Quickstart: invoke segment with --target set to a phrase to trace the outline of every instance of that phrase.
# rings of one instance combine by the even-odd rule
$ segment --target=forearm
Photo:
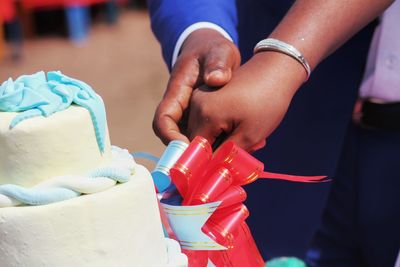
[[[288,13],[270,36],[293,45],[303,54],[308,61],[312,69],[316,67],[322,60],[337,49],[363,27],[368,23],[381,14],[394,0],[297,0]]]

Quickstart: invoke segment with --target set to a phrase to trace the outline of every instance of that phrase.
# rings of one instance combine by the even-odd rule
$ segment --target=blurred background
[[[145,0],[0,0],[0,83],[10,77],[15,78],[22,74],[30,74],[39,71],[59,70],[67,75],[83,80],[92,86],[103,98],[106,104],[109,130],[113,144],[127,148],[131,151],[144,151],[160,155],[164,147],[153,133],[151,126],[153,113],[164,91],[168,76],[167,69],[162,60],[160,47],[150,29],[150,22],[145,7]]]
[[[153,133],[151,125],[154,111],[163,94],[168,78],[167,68],[162,60],[160,47],[150,29],[150,22],[144,0],[0,0],[0,82],[10,77],[15,78],[23,74],[30,74],[39,71],[59,70],[67,75],[87,82],[101,95],[106,103],[108,122],[112,143],[135,152],[144,151],[159,156],[165,148]],[[269,256],[290,255],[303,255],[306,245],[304,238],[315,224],[314,217],[319,218],[321,202],[326,191],[317,188],[307,189],[301,185],[287,184],[271,181],[260,188],[266,192],[263,205],[269,210],[269,239],[262,242],[263,248]],[[154,164],[144,161],[139,161],[151,169]],[[286,192],[298,192],[289,199]],[[298,221],[296,213],[307,219]],[[309,216],[315,210],[318,205],[318,211],[315,216]],[[304,213],[303,206],[307,207],[308,213]]]

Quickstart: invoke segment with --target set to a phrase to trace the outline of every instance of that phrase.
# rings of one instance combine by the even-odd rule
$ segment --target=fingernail
[[[207,79],[224,79],[224,72],[223,72],[220,70],[214,70],[208,74]]]

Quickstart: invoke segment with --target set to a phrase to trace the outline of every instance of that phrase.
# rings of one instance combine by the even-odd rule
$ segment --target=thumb
[[[206,85],[213,87],[218,87],[226,85],[231,79],[233,70],[239,66],[240,62],[240,57],[236,47],[232,44],[226,44],[213,49],[211,52],[207,54],[204,60],[204,68],[203,79]]]

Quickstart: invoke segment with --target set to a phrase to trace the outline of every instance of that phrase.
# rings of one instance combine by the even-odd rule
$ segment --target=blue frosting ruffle
[[[47,72],[47,80],[45,73],[42,71],[35,74],[21,76],[14,81],[10,78],[0,86],[0,111],[9,112],[21,112],[11,121],[10,128],[14,127],[23,121],[35,117],[42,116],[47,117],[55,113],[66,109],[73,104],[79,105],[89,111],[94,126],[97,141],[100,151],[104,152],[105,143],[106,121],[106,115],[103,101],[100,96],[96,94],[90,86],[83,82],[69,77],[58,71]]]
[[[27,205],[43,205],[70,199],[80,196],[81,194],[80,192],[76,192],[72,190],[65,188],[54,188],[38,190],[39,189],[30,189],[24,188],[17,185],[8,184],[0,186],[0,194],[2,194],[13,198]]]
[[[42,205],[49,204],[74,198],[79,196],[83,193],[69,188],[59,187],[41,189],[39,188],[25,188],[21,186],[17,185],[9,184],[0,185],[0,194],[1,194],[16,200],[26,205]],[[98,177],[103,177],[108,178],[115,181],[119,183],[123,183],[128,182],[131,176],[131,170],[122,168],[114,167],[105,167],[92,171],[89,175],[90,179],[95,179]]]

